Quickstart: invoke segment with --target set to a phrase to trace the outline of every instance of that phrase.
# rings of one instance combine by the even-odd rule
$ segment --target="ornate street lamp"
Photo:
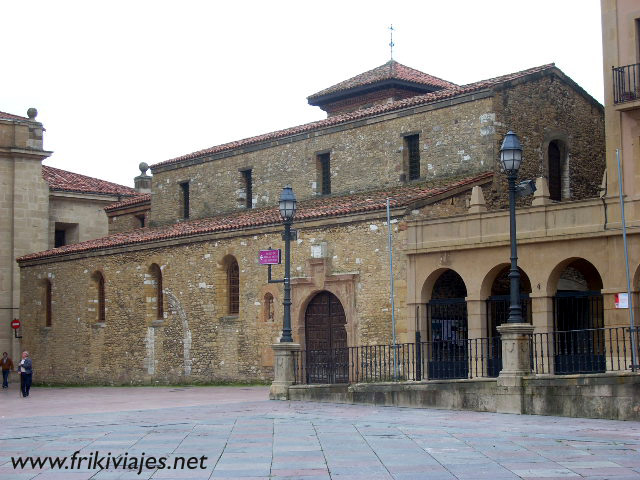
[[[290,253],[291,227],[296,210],[297,204],[296,197],[290,185],[284,187],[279,200],[279,207],[280,215],[283,220],[285,228],[284,234],[285,246],[285,267],[284,290],[284,299],[283,303],[284,311],[283,327],[282,336],[279,342],[293,342],[291,326],[291,321],[290,308],[291,304],[290,291]]]
[[[520,300],[520,276],[517,265],[516,217],[515,213],[516,187],[515,183],[522,160],[522,146],[517,136],[513,131],[509,131],[504,138],[500,152],[500,157],[502,165],[507,175],[509,186],[510,233],[511,255],[511,266],[509,275],[510,281],[510,301],[509,316],[506,323],[522,323],[523,321]]]

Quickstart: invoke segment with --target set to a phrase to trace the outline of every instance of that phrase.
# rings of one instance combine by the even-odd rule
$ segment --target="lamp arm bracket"
[[[276,280],[272,279],[272,267],[270,263],[268,266],[268,283],[284,283],[285,281],[285,279],[280,279]]]

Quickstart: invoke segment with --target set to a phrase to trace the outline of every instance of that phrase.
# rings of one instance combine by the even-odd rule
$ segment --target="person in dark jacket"
[[[31,385],[32,379],[32,361],[27,350],[22,353],[22,359],[19,365],[18,369],[20,373],[21,377],[21,393],[23,397],[28,397]]]
[[[8,380],[9,374],[13,369],[14,367],[12,359],[8,357],[7,352],[3,352],[2,357],[0,361],[3,377],[3,381],[2,388],[8,388]]]

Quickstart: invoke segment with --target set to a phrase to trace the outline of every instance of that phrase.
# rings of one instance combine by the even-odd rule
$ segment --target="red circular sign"
[[[20,328],[20,320],[16,319],[13,319],[11,323],[11,327],[14,329],[16,329]]]

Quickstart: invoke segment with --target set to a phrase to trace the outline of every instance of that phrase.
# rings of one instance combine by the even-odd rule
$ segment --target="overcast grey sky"
[[[163,1],[12,1],[0,1],[3,44],[0,84],[0,110],[26,116],[27,107],[35,106],[46,129],[45,148],[55,152],[44,164],[132,186],[139,162],[155,163],[211,146],[325,118],[321,109],[307,105],[306,96],[386,62],[389,58],[389,24],[394,24],[394,58],[403,64],[459,84],[463,84],[553,62],[599,101],[603,101],[600,8],[599,0],[544,0],[354,1]]]

